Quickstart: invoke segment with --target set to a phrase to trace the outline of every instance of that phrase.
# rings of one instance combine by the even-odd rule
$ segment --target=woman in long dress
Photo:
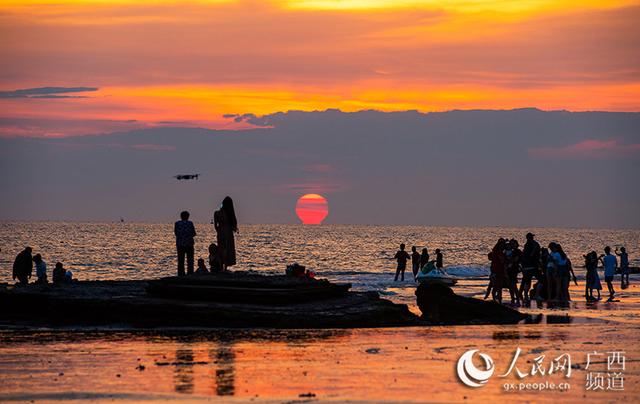
[[[228,195],[223,201],[220,209],[214,212],[214,225],[217,235],[218,252],[222,265],[222,269],[225,270],[230,266],[236,265],[236,257],[234,233],[238,231],[236,217],[232,199]]]

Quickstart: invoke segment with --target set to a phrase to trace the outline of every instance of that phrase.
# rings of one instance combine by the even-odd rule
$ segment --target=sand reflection
[[[235,359],[236,355],[233,346],[229,345],[222,345],[217,348],[209,350],[209,355],[215,365],[215,379],[214,377],[215,386],[214,390],[216,395],[221,396],[233,396],[235,393]]]
[[[176,349],[176,360],[174,363],[174,388],[175,392],[185,394],[192,394],[194,390],[194,372],[193,368],[194,364],[194,354],[192,349],[186,348]]]

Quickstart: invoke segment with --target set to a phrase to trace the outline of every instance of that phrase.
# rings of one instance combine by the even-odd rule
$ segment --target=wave
[[[490,270],[488,267],[478,266],[451,266],[444,268],[448,274],[457,278],[480,278],[484,279],[490,275]]]
[[[443,268],[449,275],[460,278],[480,278],[484,279],[490,275],[490,268],[478,265],[456,265]],[[393,277],[396,271],[392,269],[386,269],[388,270],[374,271],[359,271],[347,270],[343,271],[337,270],[318,271],[318,276],[327,277],[338,277],[342,276],[351,277]],[[412,273],[410,268],[406,268],[405,275],[406,276]]]

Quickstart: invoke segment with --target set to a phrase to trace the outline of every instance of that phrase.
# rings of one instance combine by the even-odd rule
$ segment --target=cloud
[[[226,195],[232,195],[243,223],[295,223],[294,205],[301,194],[316,193],[326,196],[332,208],[328,223],[482,226],[590,226],[639,228],[640,191],[634,185],[640,162],[639,142],[640,113],[575,112],[522,109],[508,111],[454,111],[443,113],[393,112],[289,112],[268,117],[275,122],[271,128],[217,130],[163,126],[135,128],[136,123],[101,122],[102,128],[134,126],[133,130],[120,129],[111,134],[55,138],[0,138],[0,171],[0,188],[10,190],[0,202],[2,219],[110,220],[128,216],[137,220],[171,221],[175,213],[188,207],[196,221],[209,222],[212,207]],[[187,184],[171,178],[181,172],[203,173],[201,180]],[[42,125],[79,131],[91,122],[79,122],[76,128],[68,122],[46,122]],[[537,151],[540,156],[551,155],[552,161],[528,156]],[[6,122],[28,129],[28,122]],[[606,158],[575,158],[584,155]],[[47,203],[43,205],[41,195],[47,195]]]
[[[172,145],[158,144],[147,143],[139,144],[129,144],[116,142],[106,143],[99,143],[73,142],[71,143],[64,143],[57,145],[62,148],[72,150],[83,150],[87,151],[91,150],[108,149],[116,149],[123,150],[127,149],[144,151],[163,152],[172,152],[176,150],[176,146]]]
[[[266,127],[270,126],[270,122],[263,117],[260,117],[255,114],[251,113],[246,113],[244,114],[224,114],[222,118],[229,119],[233,119],[234,122],[239,123],[249,123],[255,126]]]
[[[9,91],[0,91],[0,98],[31,98],[50,99],[73,98],[90,98],[84,95],[65,95],[69,93],[80,93],[97,91],[98,87],[39,87],[35,88],[20,89]]]
[[[150,126],[144,122],[133,120],[84,119],[31,118],[13,118],[0,116],[0,137],[56,137],[75,136],[99,134],[110,133],[144,128]]]
[[[616,140],[604,140],[588,139],[580,142],[562,147],[552,147],[532,148],[528,150],[529,155],[534,158],[547,159],[558,159],[571,158],[588,159],[629,156],[629,155],[640,152],[640,143],[626,144],[622,144]]]
[[[344,181],[330,180],[301,180],[300,182],[296,182],[278,185],[272,189],[276,192],[291,193],[296,194],[317,193],[321,194],[339,192],[348,190],[350,187]]]

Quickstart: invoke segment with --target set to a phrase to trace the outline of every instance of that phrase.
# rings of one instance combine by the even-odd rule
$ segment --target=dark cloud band
[[[39,87],[37,88],[20,89],[9,91],[0,91],[0,98],[45,98],[49,99],[72,98],[87,98],[87,96],[79,95],[66,95],[70,93],[76,93],[93,92],[99,89],[96,87]]]

